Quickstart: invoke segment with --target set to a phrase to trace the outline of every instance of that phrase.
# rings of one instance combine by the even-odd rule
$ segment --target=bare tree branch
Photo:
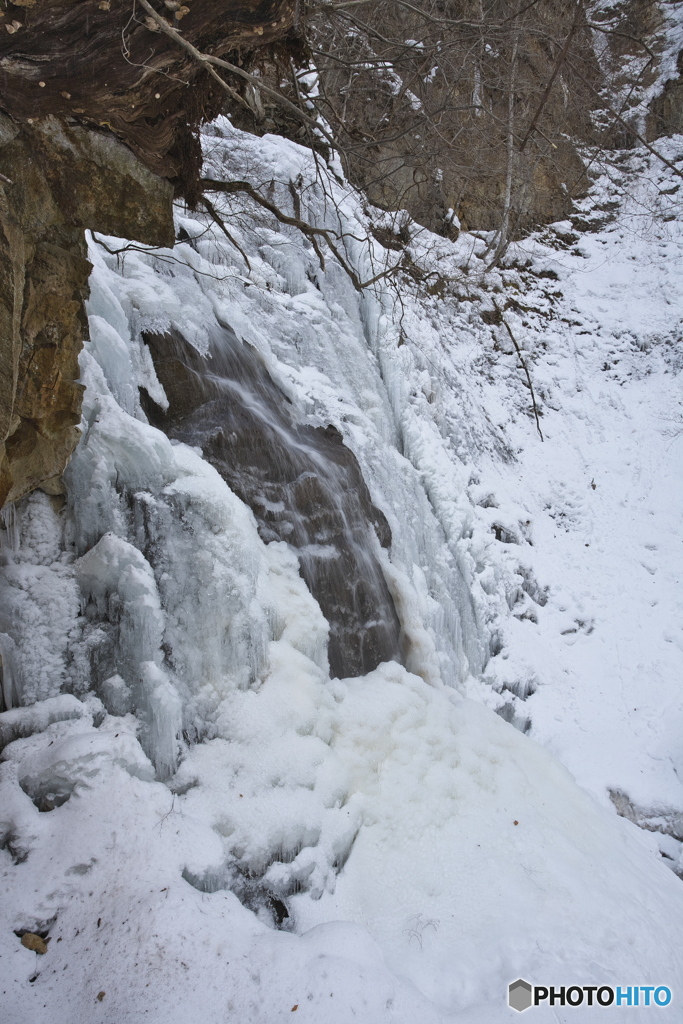
[[[534,415],[538,433],[543,443],[544,439],[540,425],[539,415],[533,385],[529,370],[521,349],[508,323],[494,297],[493,302],[494,307],[500,316],[502,322],[513,344],[521,365],[525,373],[531,396]]]
[[[239,251],[243,258],[250,273],[251,271],[251,265],[247,255],[228,230],[222,218],[221,218],[213,204],[206,195],[202,194],[201,201],[214,221],[226,236],[231,244]]]
[[[617,121],[642,145],[659,161],[673,171],[678,177],[683,178],[683,172],[678,168],[660,152],[651,145],[637,130],[609,105],[604,105],[604,109]],[[573,67],[574,71],[577,75],[592,92],[598,98],[604,103],[604,98],[597,89],[588,82],[585,79],[577,69]]]
[[[526,133],[520,145],[520,152],[524,151],[527,142],[534,130],[548,99],[556,78],[567,56],[570,44],[578,26],[584,5],[584,0],[578,0],[573,21],[565,41],[556,61],[540,103],[530,123]]]
[[[322,237],[352,282],[357,291],[362,291],[381,279],[391,275],[401,266],[402,260],[366,281],[361,281],[357,274],[339,250],[335,241],[342,241],[343,237],[329,229],[318,228],[299,218],[285,214],[282,210],[256,190],[250,183],[244,181],[222,182],[211,179],[202,179],[200,183],[204,190],[226,194],[236,194],[243,193],[274,216],[281,223],[295,227],[311,242],[324,270],[324,261],[317,242],[318,237]]]

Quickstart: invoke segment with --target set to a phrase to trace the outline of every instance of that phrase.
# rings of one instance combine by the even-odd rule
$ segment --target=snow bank
[[[43,731],[54,722],[81,717],[87,710],[83,704],[71,694],[62,694],[30,706],[12,709],[0,714],[0,748],[13,740]]]

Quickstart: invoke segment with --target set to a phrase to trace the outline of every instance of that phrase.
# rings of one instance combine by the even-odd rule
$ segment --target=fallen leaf
[[[48,948],[45,940],[35,933],[25,932],[21,938],[21,944],[26,948],[40,954],[45,954]]]

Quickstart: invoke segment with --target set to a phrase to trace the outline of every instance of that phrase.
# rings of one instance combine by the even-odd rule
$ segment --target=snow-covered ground
[[[683,662],[681,213],[674,173],[638,153],[595,184],[579,232],[562,223],[517,246],[502,270],[484,273],[486,241],[466,234],[451,243],[414,228],[405,273],[358,293],[326,247],[324,271],[308,242],[241,197],[216,202],[241,253],[206,216],[177,212],[184,242],[154,254],[116,239],[92,240],[91,339],[83,356],[84,436],[67,474],[68,503],[33,494],[6,524],[0,584],[0,633],[6,701],[33,706],[0,714],[0,805],[3,926],[0,937],[3,1020],[58,1024],[306,1020],[316,1024],[508,1021],[507,984],[519,976],[537,984],[670,985],[675,995],[669,1008],[538,1008],[528,1012],[540,1021],[680,1019],[683,884],[677,876],[683,830],[681,727]],[[165,403],[140,332],[176,329],[203,352],[212,324],[227,324],[258,351],[302,422],[339,427],[393,533],[384,568],[402,620],[407,666],[390,663],[359,679],[329,680],[325,623],[285,543],[262,544],[252,515],[196,450],[170,441],[146,422],[137,388]],[[402,254],[364,241],[369,229],[392,226],[335,177],[315,170],[305,150],[273,136],[255,140],[220,122],[206,132],[207,170],[213,178],[248,179],[293,212],[289,181],[298,183],[302,216],[342,233],[346,260],[367,281]],[[526,360],[540,413],[541,441],[513,336]],[[19,944],[22,931],[50,933],[42,957]],[[683,139],[661,142],[668,158],[683,167]]]
[[[540,312],[506,314],[516,334],[533,355],[535,388],[543,397],[543,444],[530,429],[522,436],[517,422],[506,429],[521,453],[513,465],[493,465],[482,473],[481,484],[500,508],[483,514],[507,527],[548,601],[541,608],[524,601],[504,626],[505,649],[487,669],[495,676],[498,662],[506,660],[500,680],[529,695],[519,713],[530,717],[530,734],[565,763],[579,783],[605,803],[610,792],[620,809],[682,840],[683,632],[681,585],[683,578],[683,311],[681,207],[676,176],[649,156],[631,160],[618,177],[599,181],[587,206],[598,219],[605,199],[621,199],[600,231],[584,233],[552,262],[542,248],[524,246],[536,262],[542,253],[547,268],[555,268],[562,297],[546,304],[535,287],[526,291],[523,301]],[[660,150],[671,160],[682,157],[681,139],[659,141]],[[662,850],[676,868],[681,845],[663,838]],[[554,306],[553,319],[544,322],[544,312]]]

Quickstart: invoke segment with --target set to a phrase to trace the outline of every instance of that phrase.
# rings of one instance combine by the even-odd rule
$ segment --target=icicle
[[[20,539],[19,520],[13,503],[0,510],[0,556],[4,556],[4,561],[13,561],[20,548]]]
[[[140,664],[140,679],[141,685],[140,706],[143,722],[141,741],[143,748],[155,765],[158,777],[163,780],[173,775],[177,767],[179,746],[178,739],[182,726],[182,708],[179,695],[163,670],[153,662],[147,661]]]
[[[8,634],[0,632],[0,689],[2,710],[9,710],[18,704],[18,688],[15,655],[15,643]]]

